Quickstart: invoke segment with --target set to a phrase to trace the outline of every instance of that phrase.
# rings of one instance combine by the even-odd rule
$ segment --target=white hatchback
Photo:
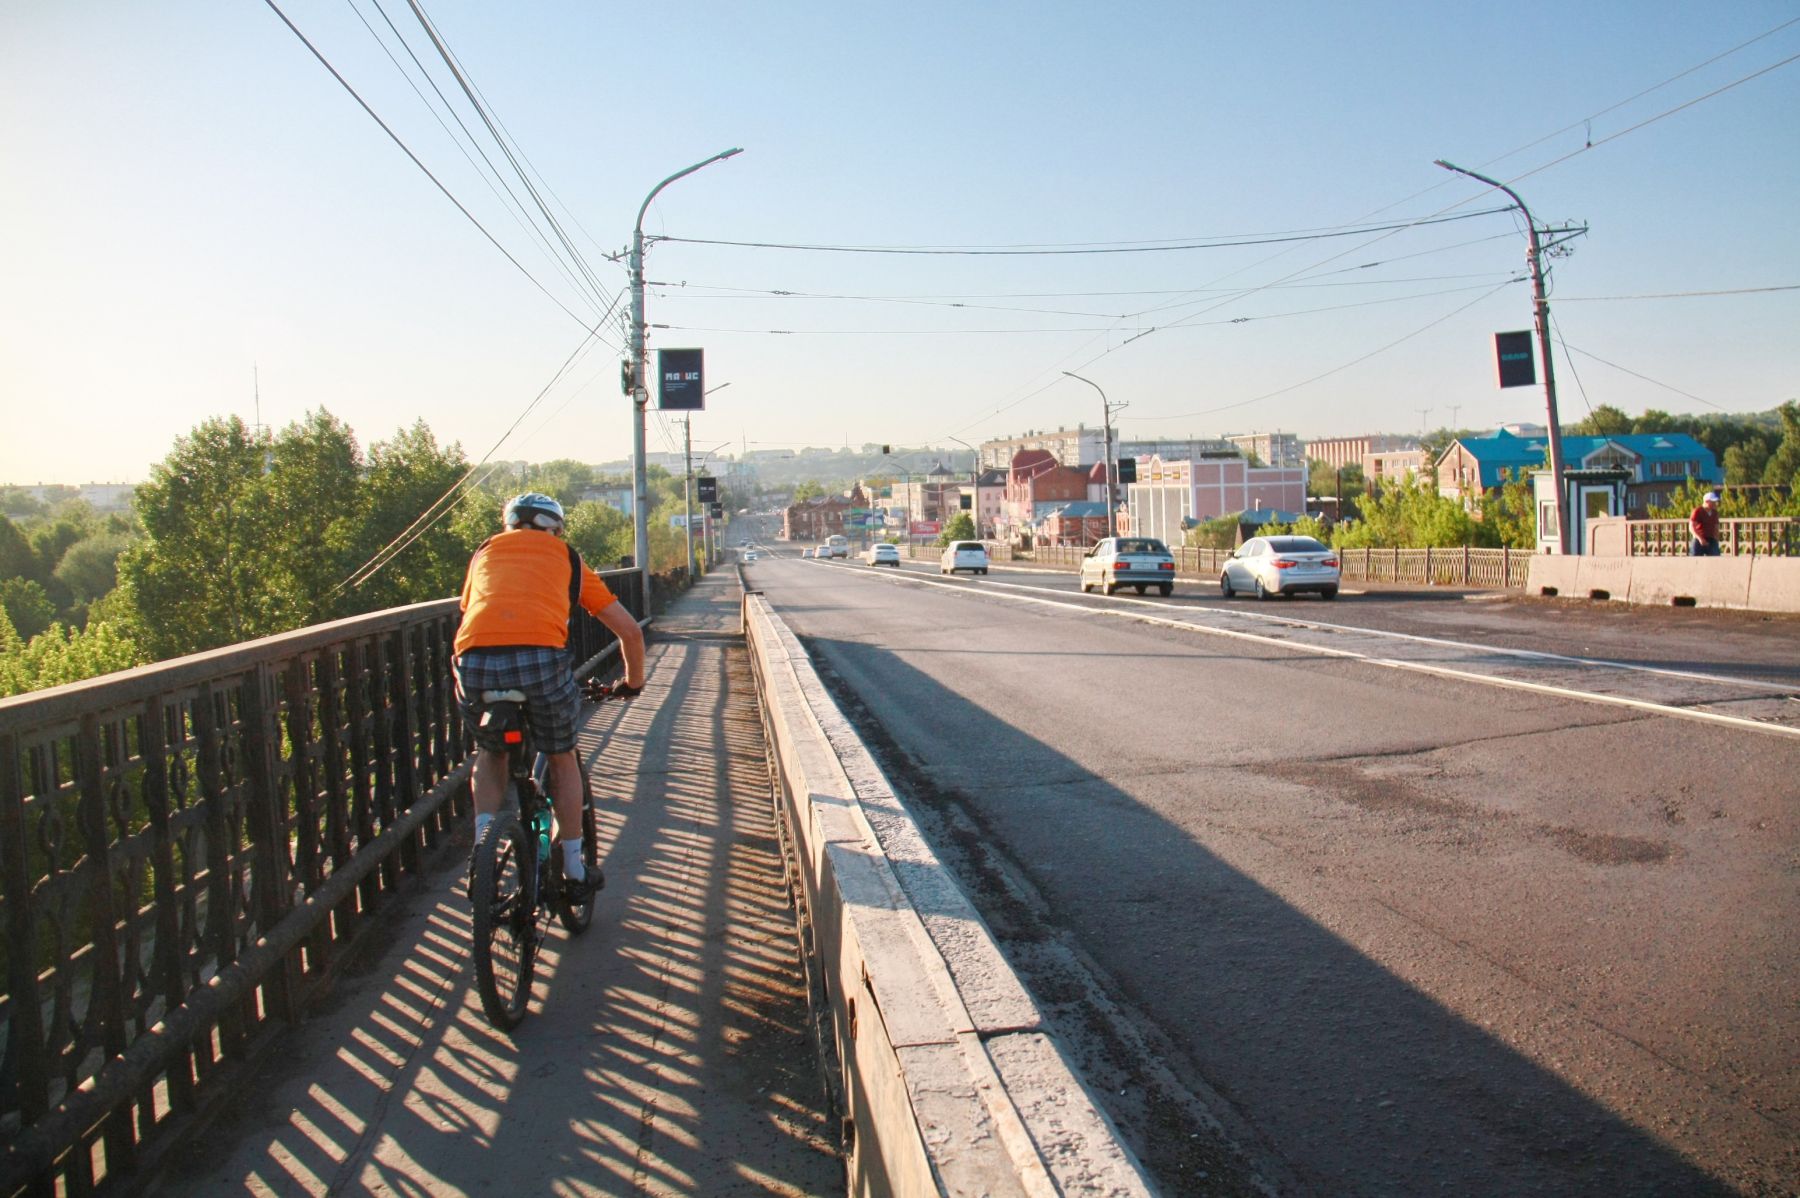
[[[872,566],[886,565],[898,569],[900,565],[900,556],[897,546],[890,543],[881,542],[872,545],[862,555],[865,562]]]
[[[984,575],[988,573],[989,559],[985,545],[978,541],[954,541],[944,549],[940,559],[940,574],[953,574],[959,570],[967,570],[973,573]]]

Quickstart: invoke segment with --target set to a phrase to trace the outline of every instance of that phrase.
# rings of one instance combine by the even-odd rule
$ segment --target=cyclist
[[[461,598],[462,621],[454,642],[454,670],[459,707],[476,734],[477,747],[472,774],[476,845],[501,807],[507,776],[506,750],[498,741],[487,744],[479,731],[480,695],[485,690],[516,689],[527,695],[527,714],[534,746],[548,758],[548,781],[562,853],[565,896],[582,903],[603,883],[598,875],[588,878],[581,854],[583,784],[574,747],[579,698],[567,645],[570,620],[576,603],[596,617],[618,637],[624,668],[624,694],[634,693],[644,682],[644,636],[635,618],[563,539],[565,513],[554,497],[529,492],[510,499],[503,509],[504,530],[484,542],[469,562]]]

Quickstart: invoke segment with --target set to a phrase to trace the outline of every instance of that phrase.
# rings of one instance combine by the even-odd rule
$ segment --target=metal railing
[[[1719,524],[1721,555],[1800,556],[1800,524],[1788,517],[1722,519]],[[1685,556],[1689,554],[1691,535],[1688,521],[1682,519],[1628,520],[1631,556]]]
[[[1344,580],[1502,589],[1525,587],[1530,552],[1505,548],[1464,547],[1440,548],[1363,548],[1338,551]],[[1079,547],[1038,547],[1027,553],[1003,545],[989,549],[994,561],[1027,562],[1076,571],[1087,551]],[[1216,579],[1232,552],[1228,550],[1179,546],[1171,548],[1179,576]]]
[[[5,1049],[0,1065],[0,1194],[81,1194],[150,1166],[266,1037],[297,1016],[345,939],[360,930],[466,808],[468,741],[453,698],[450,652],[460,613],[454,599],[383,611],[0,701],[0,908]],[[582,612],[570,646],[584,674],[612,654],[612,633]],[[646,616],[641,573],[619,570],[602,575],[640,621]]]

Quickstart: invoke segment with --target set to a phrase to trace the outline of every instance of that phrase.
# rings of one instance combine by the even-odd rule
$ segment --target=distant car
[[[1154,585],[1164,597],[1172,593],[1176,566],[1165,544],[1155,538],[1115,537],[1101,540],[1083,559],[1079,574],[1081,590],[1086,594],[1098,589],[1102,594],[1110,595],[1121,586],[1132,586],[1140,596]]]
[[[943,551],[940,558],[940,573],[952,575],[959,570],[968,570],[972,573],[984,575],[988,573],[989,559],[985,545],[978,541],[956,541],[950,543]]]
[[[828,537],[826,541],[815,554],[816,557],[842,558],[847,559],[849,555],[849,546],[848,539],[842,535],[833,535]]]
[[[1225,564],[1219,583],[1222,597],[1230,598],[1237,594],[1253,591],[1260,600],[1272,596],[1313,592],[1328,600],[1337,598],[1341,579],[1340,561],[1336,553],[1312,537],[1287,535],[1253,538],[1240,547]]]
[[[867,565],[876,566],[886,565],[898,569],[900,564],[900,557],[897,546],[883,542],[871,545],[862,556]]]
[[[814,555],[814,551],[810,546],[802,549],[800,557],[805,558],[812,558]]]
[[[758,552],[754,550],[746,550],[743,555],[743,560],[746,564],[757,561],[759,556]]]
[[[811,556],[816,559],[830,559],[833,555],[829,546],[823,543],[814,547],[811,552]]]

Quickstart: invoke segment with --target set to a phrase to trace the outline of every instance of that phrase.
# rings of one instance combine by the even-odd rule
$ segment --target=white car
[[[743,554],[743,561],[747,564],[758,560],[758,552],[754,550],[746,550]]]
[[[887,565],[898,569],[900,565],[900,557],[897,546],[884,542],[871,545],[862,556],[865,562],[871,566]]]
[[[984,575],[988,573],[989,559],[985,545],[978,541],[953,541],[945,548],[940,558],[940,574],[953,574],[959,570],[967,570],[973,573]]]
[[[810,546],[802,549],[800,556],[805,559],[811,559],[814,555],[814,551]]]
[[[1341,576],[1340,562],[1337,553],[1312,537],[1287,535],[1255,538],[1248,541],[1226,561],[1219,583],[1222,597],[1229,599],[1236,594],[1253,591],[1259,599],[1277,595],[1291,595],[1311,591],[1328,600],[1337,598]]]

